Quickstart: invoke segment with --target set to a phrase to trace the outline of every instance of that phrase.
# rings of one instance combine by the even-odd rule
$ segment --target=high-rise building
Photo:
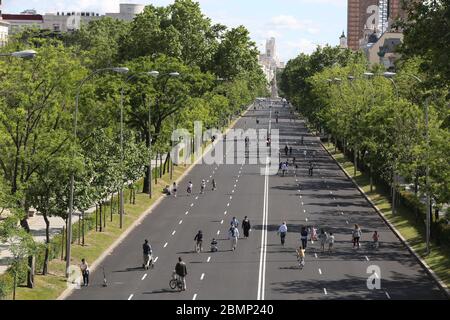
[[[359,50],[361,47],[361,43],[365,43],[367,39],[370,35],[375,33],[379,37],[391,27],[393,21],[405,13],[401,10],[401,0],[348,0],[348,47],[353,50]]]
[[[8,39],[9,29],[9,23],[5,21],[2,20],[2,0],[0,0],[0,47],[4,46],[6,43]]]
[[[348,47],[353,50],[357,50],[361,47],[359,45],[360,39],[364,38],[364,30],[368,28],[374,29],[378,27],[378,0],[348,0],[348,32],[347,30],[348,38]]]

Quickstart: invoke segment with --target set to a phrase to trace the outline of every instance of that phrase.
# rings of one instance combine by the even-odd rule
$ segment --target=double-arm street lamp
[[[69,209],[67,225],[67,231],[66,254],[66,277],[70,276],[69,275],[69,271],[71,259],[71,253],[72,231],[72,217],[74,209],[74,172],[72,171],[71,175],[70,188]],[[81,81],[77,89],[75,109],[74,120],[74,132],[73,136],[75,144],[76,143],[77,137],[77,133],[79,102],[79,98],[82,88],[85,83],[96,75],[103,72],[113,72],[121,74],[125,74],[129,72],[129,68],[119,67],[113,68],[105,68],[96,70],[89,75]],[[75,151],[74,149],[74,159],[75,157]]]
[[[428,255],[430,252],[430,246],[431,224],[431,197],[429,187],[429,175],[430,171],[429,164],[430,142],[429,127],[429,107],[430,97],[428,97],[425,102],[425,114],[426,136],[427,155],[426,164],[426,176],[425,180],[426,186],[427,207],[426,214],[427,214],[426,221],[426,254]],[[398,74],[392,72],[387,72],[383,75],[392,81],[396,86],[394,78]],[[405,74],[405,76],[412,78],[420,84],[424,83],[418,76],[410,74]]]

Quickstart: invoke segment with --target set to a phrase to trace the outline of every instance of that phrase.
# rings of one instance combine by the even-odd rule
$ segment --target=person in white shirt
[[[229,238],[231,242],[231,250],[234,251],[236,250],[237,246],[237,244],[239,236],[239,231],[237,227],[233,225],[232,224],[229,230]]]
[[[327,241],[329,245],[329,252],[331,253],[333,250],[335,239],[335,237],[331,231],[327,239]]]
[[[279,227],[278,234],[280,235],[281,243],[284,247],[286,235],[288,230],[286,222],[283,222],[281,226]]]
[[[85,259],[82,259],[82,261],[80,265],[80,269],[83,277],[83,286],[88,286],[89,284],[89,267]]]

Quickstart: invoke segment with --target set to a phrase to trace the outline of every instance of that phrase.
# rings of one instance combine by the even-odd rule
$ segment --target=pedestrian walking
[[[328,244],[328,251],[331,253],[333,250],[335,239],[335,237],[331,231],[327,240]]]
[[[309,165],[309,176],[312,177],[313,175],[314,165],[310,160]]]
[[[285,240],[287,233],[288,230],[286,222],[283,222],[281,226],[279,228],[277,233],[280,235],[281,245],[285,246]]]
[[[217,185],[215,179],[212,179],[212,191],[216,191],[217,189]]]
[[[239,233],[238,228],[232,225],[229,230],[229,238],[231,245],[231,251],[235,251],[237,247],[238,237],[239,239]]]
[[[80,269],[82,274],[83,282],[83,286],[87,287],[89,284],[89,268],[88,264],[84,258],[83,258],[80,265]]]
[[[187,267],[185,263],[182,259],[183,258],[179,257],[178,262],[175,267],[175,271],[180,280],[182,284],[182,291],[184,291],[187,289],[186,282],[186,277],[188,273],[187,271]]]
[[[307,158],[307,152],[305,149],[303,153],[304,155],[304,159],[306,162]]]
[[[308,236],[308,232],[306,228],[307,227],[303,227],[301,231],[300,239],[301,239],[302,246],[305,250],[307,246]]]
[[[291,148],[290,146],[289,151],[290,156],[292,156],[293,150],[292,146]]]
[[[175,198],[177,197],[177,190],[178,188],[176,182],[174,182],[172,188],[172,192]]]
[[[287,144],[284,149],[286,157],[287,155],[288,157],[289,148]]]
[[[377,231],[374,231],[374,233],[372,237],[373,241],[373,248],[376,249],[379,247],[379,235]]]
[[[230,223],[230,225],[236,227],[237,229],[239,225],[239,221],[235,218],[237,217],[233,217]]]
[[[286,175],[287,168],[287,164],[284,162],[281,164],[281,168],[283,177],[287,176]]]
[[[306,250],[300,246],[296,251],[297,255],[297,259],[299,264],[299,268],[302,270],[304,268],[305,264],[305,254]]]
[[[249,237],[249,233],[251,229],[251,225],[249,220],[247,216],[246,215],[242,223],[242,227],[245,239]]]
[[[311,241],[316,241],[318,240],[317,235],[317,228],[314,227],[314,225],[311,229]]]
[[[353,241],[353,248],[360,248],[360,240],[362,233],[361,229],[358,224],[355,224],[352,235]]]
[[[326,251],[325,250],[325,246],[328,236],[326,232],[325,233],[324,229],[321,229],[321,231],[319,235],[319,239],[321,246],[322,252]]]

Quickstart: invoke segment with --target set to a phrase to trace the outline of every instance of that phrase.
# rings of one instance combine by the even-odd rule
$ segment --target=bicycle
[[[183,282],[180,277],[181,276],[177,275],[175,271],[173,271],[172,278],[169,283],[169,287],[173,290],[175,290],[177,287],[179,291],[182,291],[183,287]]]

